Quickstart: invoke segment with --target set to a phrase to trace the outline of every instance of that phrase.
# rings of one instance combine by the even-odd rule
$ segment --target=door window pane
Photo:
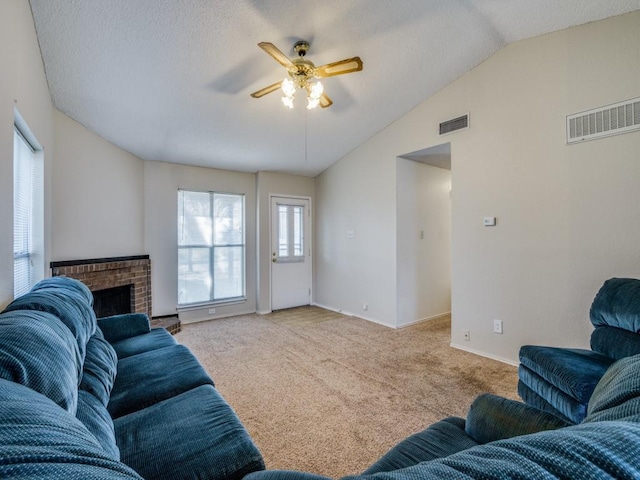
[[[278,208],[279,219],[278,228],[278,243],[279,257],[287,257],[289,254],[288,222],[288,206],[284,205],[279,205]]]
[[[293,255],[297,257],[303,256],[303,213],[304,209],[300,206],[293,206],[293,212],[294,226],[292,234],[293,238],[293,244],[294,248]]]
[[[278,261],[283,262],[299,262],[304,261],[304,207],[297,205],[286,205],[282,204],[278,206]]]

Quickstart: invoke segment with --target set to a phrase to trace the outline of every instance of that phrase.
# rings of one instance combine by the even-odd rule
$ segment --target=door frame
[[[280,194],[270,193],[268,205],[269,211],[269,253],[268,257],[269,269],[269,312],[273,311],[272,307],[273,277],[272,273],[273,263],[271,260],[271,252],[273,252],[275,247],[273,244],[273,219],[272,204],[274,198],[278,198],[300,200],[308,201],[309,209],[308,216],[309,238],[307,244],[310,252],[309,257],[310,266],[309,271],[309,283],[311,291],[310,296],[310,305],[314,305],[314,287],[313,283],[314,263],[313,227],[313,213],[312,197],[302,195]]]

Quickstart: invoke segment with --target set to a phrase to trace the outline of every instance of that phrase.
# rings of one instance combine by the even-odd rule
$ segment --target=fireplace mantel
[[[151,306],[151,263],[148,255],[137,255],[139,256],[116,257],[77,260],[55,261],[50,264],[53,276],[65,276],[79,280],[86,284],[92,292],[120,286],[131,285],[131,311],[135,313],[146,313],[150,319],[152,315]]]

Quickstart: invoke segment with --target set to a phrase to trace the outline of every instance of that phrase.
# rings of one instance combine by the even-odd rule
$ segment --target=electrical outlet
[[[214,308],[209,308],[208,311],[209,314],[214,314],[216,313],[216,309]]]
[[[496,319],[494,319],[493,328],[493,332],[497,334],[502,334],[503,332],[503,324],[502,320]]]
[[[470,341],[470,331],[468,330],[464,330],[464,340],[466,341]]]

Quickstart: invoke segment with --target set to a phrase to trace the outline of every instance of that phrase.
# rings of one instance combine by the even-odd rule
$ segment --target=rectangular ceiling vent
[[[439,135],[445,135],[457,131],[469,128],[469,114],[465,114],[465,115],[443,122],[439,124]]]
[[[603,137],[626,133],[633,131],[640,130],[640,97],[633,99],[575,114],[566,116],[566,126],[567,144],[571,144]]]

